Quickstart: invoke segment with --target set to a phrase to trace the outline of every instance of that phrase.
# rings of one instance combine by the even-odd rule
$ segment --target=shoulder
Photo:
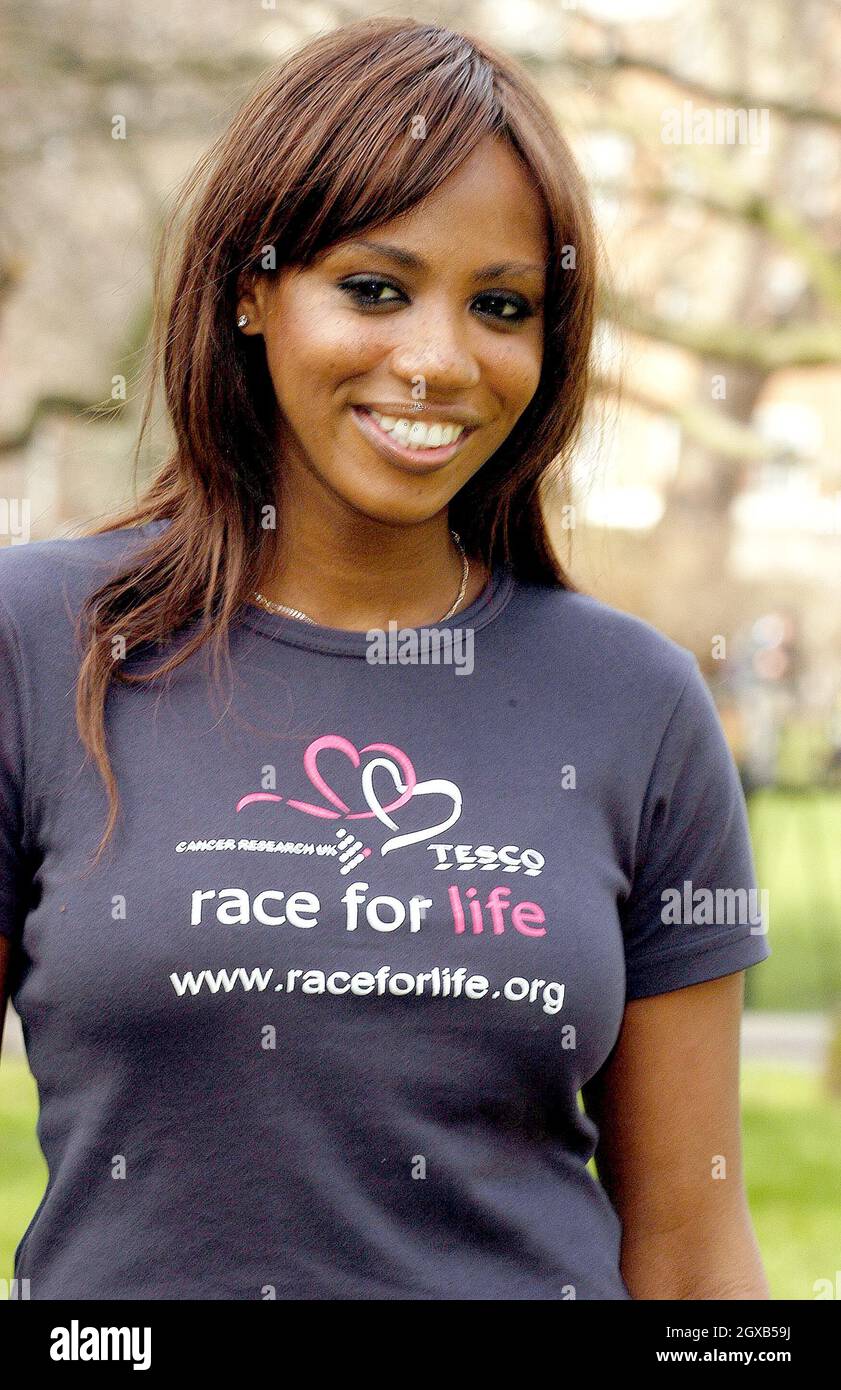
[[[26,637],[48,640],[55,621],[73,621],[85,597],[92,592],[136,550],[152,538],[148,527],[113,530],[92,536],[62,537],[33,541],[0,549],[0,613],[16,627],[20,640]]]
[[[523,657],[557,674],[557,679],[572,683],[583,699],[593,698],[597,703],[611,702],[619,709],[646,708],[651,700],[674,707],[687,684],[701,677],[695,654],[645,620],[583,592],[517,581],[511,610],[517,626],[517,644]]]

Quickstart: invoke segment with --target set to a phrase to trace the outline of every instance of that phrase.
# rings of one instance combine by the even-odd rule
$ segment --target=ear
[[[263,334],[268,308],[268,297],[270,286],[268,277],[256,275],[252,272],[243,272],[238,279],[236,316],[237,320],[243,315],[247,316],[248,322],[238,330],[246,335],[259,336]]]

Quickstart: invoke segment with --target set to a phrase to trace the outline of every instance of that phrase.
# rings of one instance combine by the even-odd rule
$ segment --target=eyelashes
[[[397,286],[385,278],[368,274],[342,279],[337,287],[350,297],[358,307],[364,310],[377,310],[382,306],[401,302],[406,297]],[[489,290],[477,295],[474,303],[490,302],[498,306],[499,312],[479,311],[482,317],[491,318],[503,324],[519,324],[534,316],[535,310],[531,303],[521,295],[509,291]],[[384,289],[392,292],[388,298],[377,298],[378,294]]]
[[[383,304],[397,302],[403,294],[390,282],[375,276],[365,275],[341,281],[338,287],[347,294],[361,307],[378,307]],[[376,297],[377,292],[384,288],[396,293],[395,297],[379,301]]]

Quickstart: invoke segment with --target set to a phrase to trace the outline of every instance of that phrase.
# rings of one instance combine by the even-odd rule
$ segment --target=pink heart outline
[[[412,763],[408,756],[395,746],[384,743],[372,743],[359,750],[347,739],[340,735],[328,734],[315,739],[304,752],[303,766],[311,783],[323,798],[338,809],[334,810],[304,802],[290,799],[287,804],[306,813],[323,818],[338,818],[341,814],[346,819],[373,818],[375,814],[372,810],[353,813],[319,772],[317,764],[318,755],[323,749],[330,748],[343,753],[351,762],[355,769],[361,766],[361,754],[370,751],[382,752],[392,757],[401,769],[406,790],[382,810],[389,812],[396,810],[410,799],[417,783],[417,777]]]
[[[235,809],[237,813],[247,805],[257,802],[270,801],[280,802],[284,799],[279,795],[270,793],[257,792],[244,795],[236,804]]]

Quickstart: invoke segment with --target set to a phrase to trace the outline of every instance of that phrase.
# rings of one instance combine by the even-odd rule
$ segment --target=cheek
[[[520,414],[530,402],[538,388],[542,366],[542,345],[539,339],[512,338],[508,342],[501,344],[493,356],[486,361],[485,369],[491,388],[513,413]]]
[[[367,371],[377,364],[387,350],[378,324],[365,324],[317,301],[304,304],[291,302],[273,316],[270,332],[267,336],[267,361],[277,391],[301,388],[314,395],[327,391],[347,379]]]

